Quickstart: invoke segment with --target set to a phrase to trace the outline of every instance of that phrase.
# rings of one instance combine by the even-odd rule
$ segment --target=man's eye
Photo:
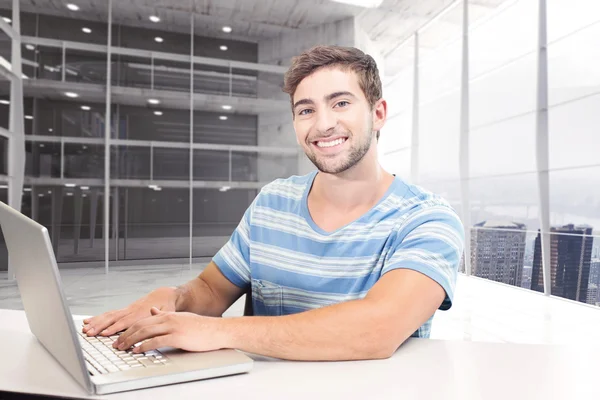
[[[308,113],[312,113],[312,110],[310,109],[305,109],[303,110],[302,110],[297,114],[302,115],[307,115]]]
[[[337,103],[336,106],[344,107],[350,104],[348,101],[341,101]]]

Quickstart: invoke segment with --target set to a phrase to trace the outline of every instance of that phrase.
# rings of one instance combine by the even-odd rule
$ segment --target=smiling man
[[[232,348],[273,357],[298,360],[348,360],[386,358],[391,356],[408,337],[429,337],[434,312],[451,308],[458,268],[464,245],[463,227],[455,212],[444,199],[419,187],[407,183],[384,170],[378,163],[377,140],[386,120],[387,104],[383,98],[380,78],[373,58],[354,48],[317,46],[296,57],[285,76],[284,91],[290,95],[296,139],[317,170],[307,175],[277,180],[265,186],[247,210],[232,237],[197,278],[181,286],[160,288],[123,309],[109,312],[87,320],[82,331],[90,335],[109,335],[126,330],[113,345],[123,350],[143,341],[135,350],[140,352],[170,345],[192,351],[208,351],[223,348]],[[223,312],[251,287],[254,316],[220,318]]]

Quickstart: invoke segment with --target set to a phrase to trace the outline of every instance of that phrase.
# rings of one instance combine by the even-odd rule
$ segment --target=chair
[[[252,288],[250,284],[247,290],[246,294],[244,310],[244,316],[253,316],[254,314],[253,310],[252,297]]]

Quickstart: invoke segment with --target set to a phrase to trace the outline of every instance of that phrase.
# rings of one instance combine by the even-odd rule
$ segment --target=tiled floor
[[[523,289],[515,288],[477,278],[460,276],[458,282],[454,305],[450,311],[439,311],[434,319],[432,338],[443,339],[521,343],[547,343],[566,344],[575,341],[579,343],[597,343],[600,336],[600,309],[546,296]],[[188,265],[175,265],[123,267],[113,267],[109,274],[105,276],[103,268],[62,269],[61,276],[72,313],[83,315],[94,315],[104,311],[125,306],[156,287],[181,284],[198,275],[206,264],[198,264],[190,269]],[[0,308],[23,309],[16,284],[7,282],[5,273],[0,275]],[[242,315],[243,297],[226,312],[226,316]]]

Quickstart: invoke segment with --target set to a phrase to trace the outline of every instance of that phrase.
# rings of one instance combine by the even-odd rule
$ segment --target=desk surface
[[[462,399],[577,399],[600,395],[598,376],[600,365],[600,346],[562,346],[491,343],[410,339],[388,360],[348,362],[295,362],[275,360],[252,355],[256,362],[252,371],[246,374],[102,396],[89,396],[45,350],[29,330],[24,311],[0,310],[0,390],[66,397],[116,399],[183,398],[238,399],[270,398],[303,399],[339,398],[350,399]]]

